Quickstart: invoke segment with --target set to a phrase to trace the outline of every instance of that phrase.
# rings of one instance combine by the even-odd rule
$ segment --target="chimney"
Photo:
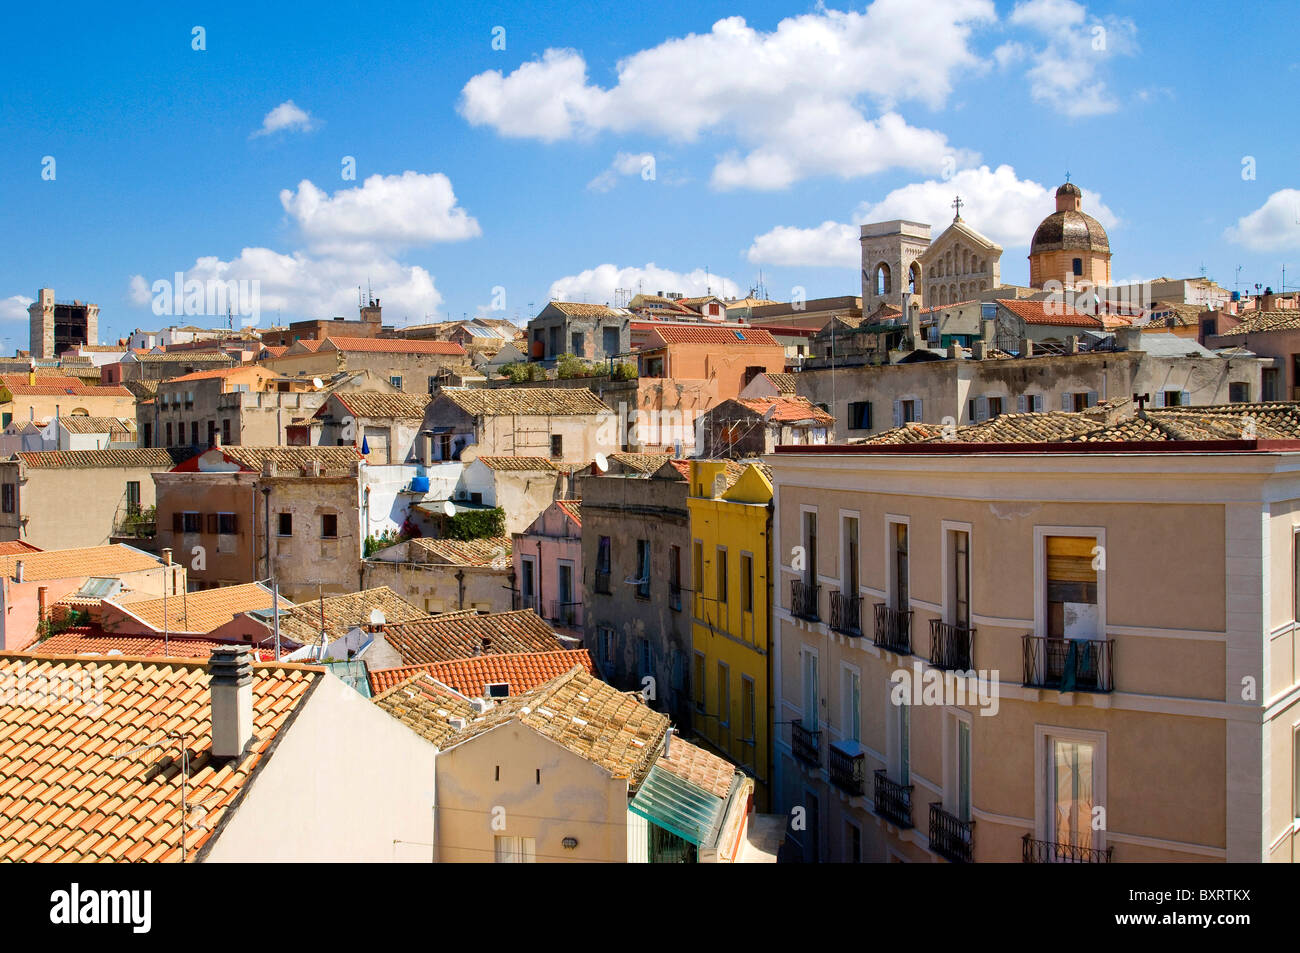
[[[24,560],[17,560],[15,563],[14,579],[16,583],[24,583]]]
[[[988,342],[992,342],[995,338],[996,333],[995,329],[996,323],[993,319],[986,319],[981,322],[981,336],[984,341]]]
[[[47,615],[47,601],[48,587],[41,585],[38,589],[38,622],[45,622]]]
[[[172,563],[172,556],[173,550],[169,547],[164,547],[161,551],[162,558],[164,566],[170,566]]]
[[[972,359],[981,361],[987,359],[988,342],[982,339],[977,341],[973,342],[971,350],[972,354]]]
[[[670,752],[671,740],[673,736],[673,729],[670,725],[665,731],[663,758],[670,758]]]
[[[252,668],[250,655],[245,646],[223,646],[213,650],[209,664],[211,701],[211,749],[213,758],[240,758],[253,736]]]
[[[1034,353],[1034,344],[1032,339],[1026,337],[1021,340],[1019,356],[1023,358],[1032,357]]]
[[[485,635],[481,637],[481,639],[478,654],[488,654],[492,644],[491,636]]]
[[[1079,354],[1079,340],[1078,336],[1071,335],[1066,338],[1066,350],[1068,354]]]

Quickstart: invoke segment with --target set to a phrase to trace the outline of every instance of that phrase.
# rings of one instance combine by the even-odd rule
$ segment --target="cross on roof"
[[[952,206],[956,211],[954,221],[960,221],[960,209],[963,203],[958,194],[953,201]]]
[[[1067,184],[1069,183],[1070,179],[1070,174],[1068,170],[1065,174],[1065,180]]]

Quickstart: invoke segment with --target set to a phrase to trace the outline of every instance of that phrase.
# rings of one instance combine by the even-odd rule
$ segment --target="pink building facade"
[[[565,499],[552,502],[523,532],[513,534],[512,554],[515,583],[514,608],[531,608],[558,628],[581,631],[583,625],[581,600],[582,584],[582,560],[580,500]]]

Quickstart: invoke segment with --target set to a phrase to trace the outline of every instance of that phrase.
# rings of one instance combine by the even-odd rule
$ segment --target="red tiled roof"
[[[391,353],[434,354],[463,356],[467,353],[460,345],[450,341],[379,338],[339,337],[330,337],[325,340],[337,350],[344,351]]]
[[[122,655],[155,658],[160,657],[206,659],[214,649],[234,644],[215,640],[173,636],[165,640],[161,637],[106,633],[98,625],[72,626],[44,641],[30,645],[26,651],[43,656]],[[261,650],[258,654],[261,661],[273,660],[273,652]]]
[[[682,343],[715,344],[720,345],[747,345],[781,347],[768,330],[749,326],[720,327],[704,325],[697,326],[677,325],[663,325],[650,328],[667,344]]]
[[[768,420],[779,422],[792,422],[810,420],[820,423],[829,424],[834,422],[833,416],[815,405],[805,397],[793,396],[782,396],[778,397],[736,398],[737,402],[761,415],[766,414],[771,409],[772,413]]]
[[[1009,299],[999,299],[999,304],[1028,324],[1086,328],[1096,330],[1108,330],[1133,324],[1129,318],[1113,314],[1095,315],[1075,310],[1063,302],[1053,301]]]
[[[238,373],[249,372],[259,372],[264,376],[272,376],[266,369],[253,366],[240,365],[231,367],[199,371],[167,379],[167,383],[183,382],[200,380],[226,378]]]
[[[594,676],[596,671],[587,649],[496,654],[369,671],[372,694],[377,695],[422,671],[470,698],[485,696],[487,684],[506,684],[510,695],[526,692],[567,672],[576,664]]]
[[[5,388],[14,396],[59,396],[66,395],[96,397],[117,397],[132,398],[131,392],[120,386],[86,386],[79,383],[75,386],[65,386],[41,384],[32,385],[26,384],[4,384]]]
[[[41,552],[41,549],[21,540],[0,541],[0,556],[13,555],[35,552]]]
[[[471,658],[477,655],[493,653],[527,653],[564,651],[566,647],[559,639],[552,627],[531,610],[518,610],[510,612],[483,614],[472,612],[449,613],[411,622],[388,625],[384,634],[385,640],[401,657],[406,665]]]
[[[576,524],[581,527],[581,500],[564,499],[555,501],[556,505]]]

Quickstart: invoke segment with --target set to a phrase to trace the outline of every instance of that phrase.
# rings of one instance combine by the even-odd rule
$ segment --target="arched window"
[[[921,292],[921,268],[918,262],[913,262],[909,268],[909,293],[913,294],[917,294]]]
[[[875,274],[876,296],[882,296],[892,293],[892,288],[891,273],[888,264],[881,263],[876,267]]]

